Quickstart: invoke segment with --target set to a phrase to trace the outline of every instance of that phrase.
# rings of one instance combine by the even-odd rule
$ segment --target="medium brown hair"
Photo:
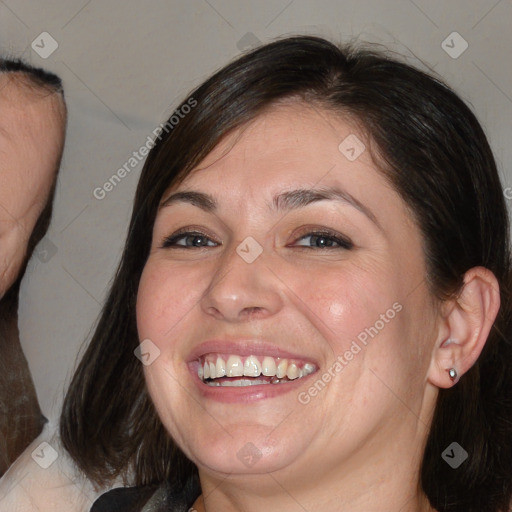
[[[180,108],[193,98],[198,105],[156,143],[145,163],[135,197],[133,212],[123,256],[89,347],[82,358],[66,396],[61,419],[61,435],[65,447],[89,477],[100,483],[133,470],[136,485],[167,481],[182,484],[196,469],[171,439],[157,415],[147,391],[141,364],[132,353],[138,344],[135,311],[138,283],[150,250],[152,230],[160,200],[170,185],[176,186],[225,136],[279,102],[293,97],[358,120],[374,150],[381,171],[406,202],[423,235],[428,285],[438,300],[456,297],[461,288],[465,272],[475,266],[484,266],[494,273],[500,284],[501,308],[482,354],[474,366],[450,390],[441,388],[421,467],[421,486],[432,504],[439,512],[507,512],[512,492],[512,370],[509,227],[506,206],[494,159],[485,134],[471,110],[442,80],[390,56],[388,52],[351,43],[339,46],[318,37],[298,36],[278,40],[255,49],[229,63],[193,91]],[[455,471],[441,458],[442,451],[455,440],[469,453],[469,459]]]

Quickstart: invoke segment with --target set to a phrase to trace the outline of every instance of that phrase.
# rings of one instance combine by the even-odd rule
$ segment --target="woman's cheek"
[[[384,283],[376,284],[376,279],[371,276],[366,280],[345,275],[339,284],[330,285],[309,300],[309,304],[319,304],[316,314],[328,328],[329,341],[335,352],[340,353],[345,351],[355,343],[365,350],[368,340],[385,337],[391,333],[389,328],[397,314],[393,307],[396,300]],[[397,327],[393,325],[391,330]]]
[[[198,301],[196,296],[197,290],[191,283],[195,282],[194,277],[182,271],[177,271],[168,265],[158,264],[148,261],[142,274],[139,286],[137,300],[137,323],[140,337],[155,337],[155,343],[163,342],[170,337],[173,327],[192,310]]]

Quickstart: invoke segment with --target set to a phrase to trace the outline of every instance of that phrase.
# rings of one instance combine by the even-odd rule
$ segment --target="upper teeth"
[[[244,362],[243,357],[236,355],[223,356],[219,355],[210,354],[200,359],[198,367],[198,377],[203,380],[225,377],[257,377],[261,375],[272,377],[285,378],[292,380],[311,374],[316,370],[316,366],[312,363],[303,363],[285,358],[275,358],[268,356],[260,358],[253,355],[246,357]]]

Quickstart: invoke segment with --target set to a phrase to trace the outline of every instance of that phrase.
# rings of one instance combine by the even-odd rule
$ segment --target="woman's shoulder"
[[[37,510],[44,512],[89,512],[92,503],[106,489],[96,489],[81,473],[60,443],[55,426],[48,423],[40,434],[10,467],[0,480],[0,512],[30,512]]]

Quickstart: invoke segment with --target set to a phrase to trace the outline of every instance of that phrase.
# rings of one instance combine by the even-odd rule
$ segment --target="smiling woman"
[[[139,183],[123,257],[94,336],[71,382],[60,421],[64,447],[92,480],[103,485],[121,475],[131,487],[112,490],[98,499],[92,510],[249,511],[261,510],[507,512],[512,494],[510,257],[507,213],[493,156],[480,125],[466,105],[441,81],[378,51],[354,45],[337,46],[321,38],[303,36],[284,39],[256,48],[219,71],[190,94],[198,104],[170,133],[164,135],[150,151]]]

